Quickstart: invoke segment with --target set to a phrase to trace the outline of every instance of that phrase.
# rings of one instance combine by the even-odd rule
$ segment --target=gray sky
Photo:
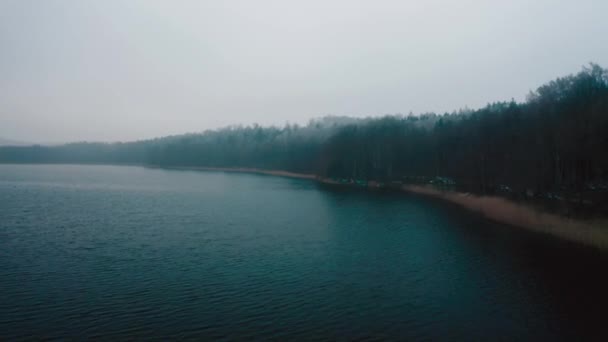
[[[362,116],[431,111],[443,112],[465,107],[476,108],[496,100],[523,100],[528,91],[556,77],[579,71],[590,60],[608,68],[608,0],[549,1],[543,0],[376,1],[224,1],[0,0],[0,137],[36,142],[59,142],[79,140],[111,141],[128,140],[197,131],[240,123],[280,124],[291,122],[305,123],[308,119],[328,114]]]

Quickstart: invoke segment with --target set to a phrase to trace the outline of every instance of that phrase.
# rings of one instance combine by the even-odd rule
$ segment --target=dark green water
[[[604,253],[489,222],[441,202],[404,194],[380,194],[324,189],[309,181],[257,175],[161,170],[135,167],[42,165],[0,165],[0,340],[38,338],[169,339],[333,339],[338,338],[496,340],[606,338],[608,298],[607,257]]]

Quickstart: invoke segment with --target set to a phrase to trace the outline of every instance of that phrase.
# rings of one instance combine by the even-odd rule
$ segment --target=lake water
[[[363,339],[550,340],[607,337],[608,282],[605,276],[608,260],[607,254],[488,221],[444,203],[412,195],[333,190],[321,187],[311,181],[259,175],[149,169],[138,167],[46,165],[0,165],[0,339],[58,338],[217,339]]]

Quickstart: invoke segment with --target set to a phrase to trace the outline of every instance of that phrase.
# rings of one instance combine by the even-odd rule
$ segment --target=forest
[[[87,163],[132,164],[165,167],[177,166],[232,167],[247,167],[315,174],[320,177],[346,183],[375,181],[380,184],[427,183],[479,194],[497,194],[518,199],[539,200],[575,212],[608,212],[608,70],[591,63],[577,73],[550,81],[529,94],[524,102],[496,102],[475,110],[463,110],[441,114],[399,115],[371,118],[328,117],[312,120],[306,125],[288,124],[283,127],[233,126],[222,129],[125,143],[73,143],[57,146],[0,146],[0,163]]]

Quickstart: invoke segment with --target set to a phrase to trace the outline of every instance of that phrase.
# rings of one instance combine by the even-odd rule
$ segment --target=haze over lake
[[[543,339],[554,340],[605,336],[606,280],[601,276],[608,261],[606,254],[514,228],[493,223],[444,203],[406,194],[372,193],[324,188],[312,181],[246,174],[163,170],[136,167],[57,165],[0,165],[0,314],[0,340],[43,338],[140,338],[243,338],[271,339],[358,338],[493,340]]]

